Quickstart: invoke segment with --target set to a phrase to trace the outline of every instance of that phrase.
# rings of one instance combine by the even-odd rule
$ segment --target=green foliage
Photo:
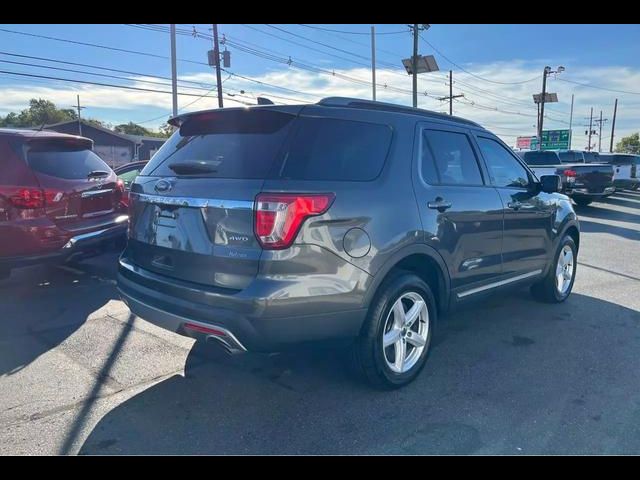
[[[152,132],[148,129],[140,125],[136,124],[132,122],[128,122],[130,123],[117,125],[113,128],[116,132],[125,134],[134,135],[147,136],[151,136]]]
[[[615,148],[615,152],[619,153],[623,153],[640,154],[640,133],[634,133],[634,134],[624,137],[617,143]]]
[[[77,113],[73,108],[63,109],[57,108],[55,104],[48,100],[34,98],[30,100],[28,108],[23,110],[19,113],[11,112],[4,117],[0,116],[0,128],[5,127],[40,128],[43,124],[48,125],[73,120],[77,120]],[[119,133],[162,138],[168,138],[173,132],[172,127],[166,124],[162,125],[158,131],[151,130],[132,122],[124,123],[116,126],[112,128],[112,125],[93,118],[82,118],[83,123],[109,129]]]
[[[28,108],[23,110],[19,113],[10,112],[6,117],[0,117],[0,127],[35,127],[77,119],[77,115],[74,109],[60,109],[56,107],[54,103],[48,100],[34,98],[30,100]]]

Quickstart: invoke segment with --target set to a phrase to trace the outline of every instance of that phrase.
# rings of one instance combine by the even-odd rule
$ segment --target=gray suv
[[[530,285],[534,296],[549,302],[562,302],[569,296],[574,282],[579,242],[579,225],[569,199],[558,192],[561,187],[558,175],[537,177],[498,137],[471,121],[407,107],[349,98],[327,98],[313,105],[261,106],[188,113],[170,120],[178,128],[131,185],[129,242],[119,261],[118,289],[133,314],[172,331],[220,344],[230,352],[277,351],[299,343],[348,338],[352,344],[354,361],[366,379],[379,388],[394,388],[411,382],[424,366],[439,317],[454,306],[512,286]]]

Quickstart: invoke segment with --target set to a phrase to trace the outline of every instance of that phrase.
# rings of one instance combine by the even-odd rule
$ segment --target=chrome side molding
[[[179,206],[197,208],[203,208],[240,209],[253,209],[254,201],[230,200],[205,198],[187,197],[178,197],[155,195],[136,193],[130,193],[131,197],[140,202],[161,205]]]
[[[503,280],[478,287],[467,290],[459,293],[457,293],[457,297],[461,298],[495,288],[514,282],[522,280],[538,275],[542,273],[542,269],[538,269],[524,274],[519,275]]]

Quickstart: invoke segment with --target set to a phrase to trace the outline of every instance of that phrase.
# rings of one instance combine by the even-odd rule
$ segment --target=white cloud
[[[504,84],[487,82],[464,72],[454,71],[454,94],[464,93],[465,97],[454,103],[454,114],[473,120],[495,132],[513,146],[516,135],[535,135],[536,109],[531,96],[541,90],[542,64],[515,60],[464,67],[478,76]],[[586,147],[583,125],[592,106],[596,117],[602,109],[608,121],[603,129],[603,146],[608,145],[614,98],[619,98],[616,138],[639,130],[636,119],[640,118],[640,96],[582,87],[562,80],[568,80],[631,92],[640,90],[640,70],[622,66],[596,67],[566,65],[565,73],[547,78],[548,92],[557,92],[560,102],[546,107],[545,128],[568,128],[571,94],[575,94],[573,125],[574,148]],[[256,96],[267,96],[277,103],[314,102],[325,96],[342,96],[371,98],[370,72],[367,68],[335,69],[335,76],[308,72],[284,66],[251,78],[265,83],[259,84],[234,76],[224,76],[225,106],[240,105],[236,101],[255,103]],[[0,86],[0,115],[25,108],[31,97],[48,98],[60,106],[74,106],[76,94],[80,94],[82,103],[93,108],[108,109],[109,121],[142,121],[171,111],[171,98],[169,94],[117,89],[110,87],[61,83],[36,86],[17,80]],[[411,78],[400,70],[377,69],[377,100],[411,105]],[[424,95],[443,97],[448,95],[447,74],[443,71],[419,75],[419,107],[448,113],[448,103]],[[205,98],[179,96],[179,105],[185,111],[214,108],[218,105],[214,90]],[[180,75],[180,80],[213,87],[215,78],[212,72]],[[144,83],[158,79],[136,77],[132,85],[141,88],[170,90],[170,87]],[[182,83],[181,92],[202,95],[207,91],[194,89],[196,85]],[[160,119],[146,125],[156,127],[162,123]],[[358,83],[346,80],[344,76],[362,81]],[[274,88],[266,84],[276,85],[287,89]],[[514,84],[528,79],[533,81]]]

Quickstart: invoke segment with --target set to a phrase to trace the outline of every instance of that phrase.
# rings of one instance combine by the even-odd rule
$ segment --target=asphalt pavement
[[[621,192],[606,200],[578,210],[582,231],[577,277],[572,296],[562,305],[537,304],[524,289],[471,306],[450,315],[443,323],[425,370],[413,384],[393,392],[378,392],[355,380],[348,371],[344,350],[320,348],[275,355],[247,355],[228,357],[212,347],[194,345],[192,340],[162,330],[132,315],[118,297],[115,285],[116,252],[66,267],[30,267],[15,272],[8,280],[0,281],[0,454],[590,454],[640,454],[640,192]]]

